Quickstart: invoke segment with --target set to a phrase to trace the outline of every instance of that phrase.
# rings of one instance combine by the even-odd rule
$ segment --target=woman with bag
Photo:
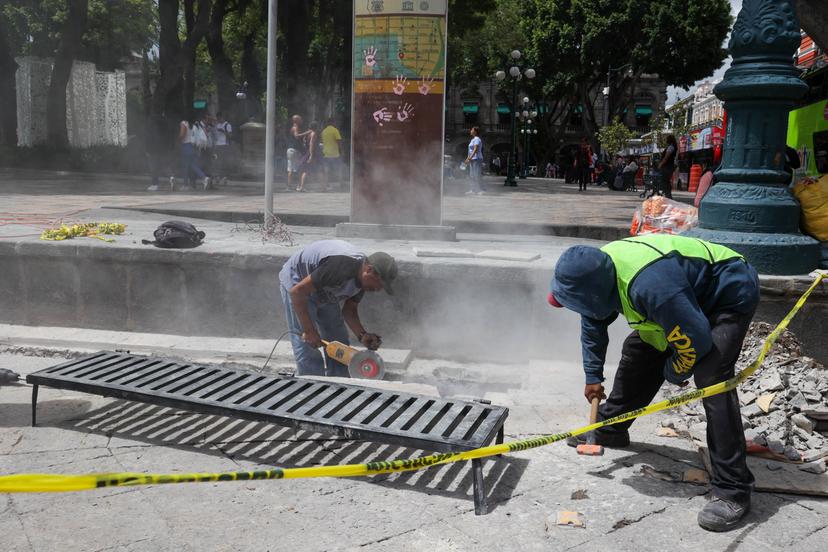
[[[201,181],[204,189],[208,189],[209,185],[209,179],[202,170],[199,165],[199,147],[204,148],[207,144],[207,138],[206,133],[193,113],[187,120],[182,120],[179,126],[180,158],[183,182],[184,182],[182,190],[190,187],[190,173],[192,172],[197,179]],[[170,188],[172,192],[175,187],[175,178],[170,176]]]

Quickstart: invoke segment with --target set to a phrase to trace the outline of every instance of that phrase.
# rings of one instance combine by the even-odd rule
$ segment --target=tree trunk
[[[159,115],[165,114],[169,118],[179,120],[183,115],[180,84],[180,72],[176,70],[175,63],[180,51],[181,46],[178,33],[178,18],[180,6],[179,0],[158,0],[160,30],[159,43],[159,64],[160,72],[153,98],[152,107],[152,113]]]
[[[285,84],[285,99],[291,115],[298,111],[307,116],[307,95],[304,85],[308,80],[308,65],[307,60],[311,34],[308,30],[310,26],[312,2],[305,0],[282,0],[279,4],[280,12],[279,16],[280,28],[285,40],[285,47],[281,56],[282,62],[282,69],[281,74]]]
[[[242,81],[248,83],[244,112],[242,116],[247,119],[261,119],[261,115],[262,97],[264,93],[264,88],[262,80],[262,72],[256,58],[256,37],[255,32],[246,36],[244,42],[241,63],[241,71]]]
[[[230,112],[235,103],[235,77],[232,62],[226,53],[222,33],[224,19],[227,13],[228,0],[216,0],[212,12],[209,29],[206,37],[208,49],[211,58],[215,84],[217,89],[219,107],[226,117],[231,116]]]
[[[9,42],[5,19],[0,16],[0,103],[3,107],[0,111],[0,145],[7,145],[14,146],[17,142],[16,130],[17,130],[16,119],[17,113],[15,75],[17,68]]]
[[[186,106],[177,94],[172,97],[174,92],[181,89],[185,68],[191,67],[197,46],[206,34],[209,27],[210,5],[210,0],[197,0],[198,11],[195,15],[193,25],[183,44],[179,44],[177,34],[173,41],[172,32],[177,30],[178,0],[159,0],[159,11],[162,25],[161,42],[161,71],[153,98],[153,113],[158,115],[166,112],[167,118],[177,115],[187,114]],[[178,45],[174,52],[164,52],[165,43],[169,49],[174,44]]]
[[[195,74],[196,48],[194,48],[185,56],[183,91],[183,97],[185,113],[192,111],[195,91]],[[195,0],[184,0],[184,17],[187,36],[192,34],[195,24]]]
[[[61,37],[57,52],[55,56],[47,99],[47,131],[48,141],[51,146],[57,148],[66,148],[69,144],[67,131],[66,108],[66,89],[71,73],[74,58],[80,47],[82,36],[86,28],[88,17],[88,0],[67,0],[68,8],[68,15],[61,32]]]
[[[598,128],[594,112],[594,102],[590,95],[593,87],[590,83],[582,83],[578,85],[580,102],[583,108],[582,115],[582,125],[584,129],[586,137],[594,152],[600,152],[600,145],[597,138]]]

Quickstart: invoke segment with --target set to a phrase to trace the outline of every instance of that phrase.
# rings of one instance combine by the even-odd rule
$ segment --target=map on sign
[[[379,16],[375,15],[370,17],[357,17],[355,23],[354,50],[355,59],[354,68],[354,77],[358,79],[394,79],[401,75],[411,79],[418,79],[422,77],[445,78],[445,18],[411,15],[397,15]]]

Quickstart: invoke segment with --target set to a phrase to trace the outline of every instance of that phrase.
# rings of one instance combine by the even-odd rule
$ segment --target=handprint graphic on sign
[[[434,76],[427,79],[424,75],[418,88],[420,94],[424,95],[428,95],[431,89],[434,85]]]
[[[414,108],[410,103],[406,103],[399,107],[396,114],[397,120],[400,122],[404,122],[414,115]]]
[[[393,114],[387,110],[387,108],[383,107],[373,113],[373,119],[380,125],[378,126],[383,126],[385,122],[391,121]]]
[[[365,61],[365,65],[372,68],[376,63],[376,57],[377,51],[374,46],[371,46],[363,50],[364,59]]]
[[[396,79],[394,84],[393,89],[394,94],[399,95],[403,95],[404,92],[407,85],[407,78],[403,75],[398,75]]]

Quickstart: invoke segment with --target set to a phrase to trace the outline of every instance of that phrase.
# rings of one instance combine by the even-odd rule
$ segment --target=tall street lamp
[[[531,105],[530,101],[528,97],[523,97],[523,108],[520,114],[522,125],[520,132],[523,136],[524,144],[523,143],[524,157],[520,177],[522,179],[526,179],[529,175],[529,168],[531,145],[531,137],[539,132],[532,126],[536,120],[538,113],[535,106]]]
[[[513,50],[510,55],[506,70],[497,71],[495,76],[498,81],[503,81],[509,77],[512,83],[512,95],[510,124],[511,130],[511,152],[508,161],[508,167],[506,180],[504,186],[517,186],[516,177],[517,138],[516,135],[517,130],[516,123],[519,115],[517,102],[518,84],[524,77],[530,80],[535,78],[536,74],[534,69],[530,68],[525,68],[519,63],[522,56],[521,51]]]

